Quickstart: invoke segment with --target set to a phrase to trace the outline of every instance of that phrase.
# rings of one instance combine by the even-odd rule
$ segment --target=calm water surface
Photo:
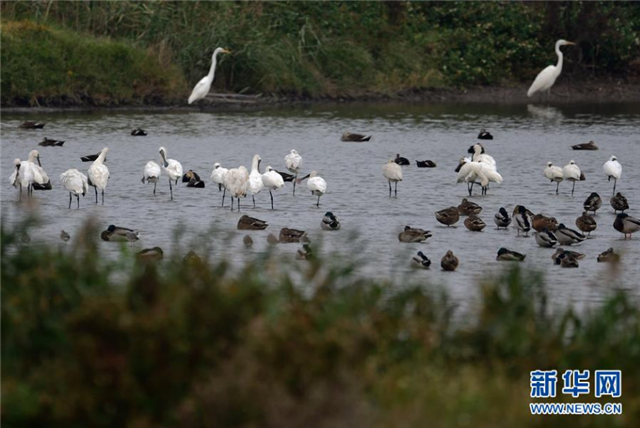
[[[34,194],[44,224],[31,234],[33,244],[58,241],[61,228],[73,234],[92,216],[105,228],[109,223],[140,230],[142,238],[137,248],[159,246],[170,252],[178,240],[185,244],[216,230],[211,243],[214,257],[226,257],[238,263],[267,248],[266,235],[285,227],[307,230],[313,241],[323,240],[322,251],[364,261],[360,271],[371,277],[420,278],[446,285],[455,299],[464,306],[478,299],[478,279],[503,266],[494,259],[501,246],[527,254],[526,264],[545,271],[554,301],[582,306],[599,301],[616,286],[629,289],[633,295],[640,296],[640,236],[626,241],[613,229],[614,213],[608,202],[612,189],[601,168],[614,153],[624,167],[618,189],[630,200],[630,214],[639,218],[640,188],[640,103],[587,105],[447,105],[443,106],[381,105],[320,106],[251,112],[57,113],[25,117],[6,114],[2,116],[2,211],[6,224],[14,224],[26,215],[27,204],[17,204],[18,194],[8,183],[14,158],[26,159],[30,149],[37,148],[55,189]],[[275,195],[275,211],[270,211],[268,191],[256,196],[257,209],[251,208],[251,198],[243,201],[241,214],[220,207],[221,194],[208,180],[214,161],[230,168],[244,165],[250,170],[252,155],[259,153],[263,164],[285,171],[283,157],[294,148],[304,157],[303,173],[316,169],[329,185],[318,209],[304,182],[293,198],[291,184]],[[573,229],[588,194],[598,192],[605,201],[597,216],[598,228],[587,241],[571,249],[587,254],[577,270],[552,266],[551,249],[538,248],[533,237],[517,237],[515,229],[496,231],[492,217],[502,205],[510,212],[516,204],[524,204],[531,210],[553,216]],[[480,216],[489,225],[481,234],[468,231],[460,220],[456,228],[444,228],[435,220],[434,211],[457,204],[467,195],[466,184],[455,184],[457,162],[476,141],[480,127],[491,131],[496,139],[485,142],[486,152],[494,157],[505,183],[491,186],[488,195],[471,198],[484,208]],[[85,172],[90,164],[80,162],[80,156],[96,153],[107,145],[110,149],[107,164],[111,173],[104,206],[94,204],[93,191],[81,200],[80,210],[68,209],[68,195],[57,177],[68,168],[77,168]],[[142,169],[149,159],[159,162],[158,147],[165,146],[170,156],[208,181],[206,189],[187,189],[181,182],[171,203],[166,177],[158,185],[159,195],[152,196],[152,185],[141,185]],[[382,175],[382,165],[398,153],[412,160],[432,159],[438,166],[432,169],[405,168],[397,199],[388,197],[388,185]],[[588,179],[576,184],[575,198],[570,197],[570,183],[561,183],[559,196],[555,195],[555,184],[548,183],[541,174],[548,160],[562,167],[574,158]],[[253,250],[244,250],[241,233],[235,229],[238,218],[245,213],[270,222],[267,231],[250,232],[255,242]],[[405,225],[430,229],[434,235],[424,244],[401,244],[396,237]],[[624,255],[619,277],[614,279],[606,264],[596,263],[596,256],[610,246]],[[460,268],[452,274],[439,270],[440,259],[449,248],[460,258]],[[432,270],[414,272],[408,259],[420,249],[433,261]],[[319,222],[326,211],[332,211],[342,222],[341,232],[323,232]],[[342,143],[339,136],[345,131],[373,134],[368,143]],[[45,130],[31,131],[17,129],[24,119],[47,122]],[[570,145],[593,140],[598,144],[600,151],[572,151]],[[43,148],[36,145],[44,137],[66,140],[64,147]],[[276,249],[282,258],[292,258],[299,245],[287,244]],[[138,126],[147,130],[148,137],[131,137],[130,130]],[[106,254],[116,254],[119,245],[101,241]],[[177,236],[172,232],[179,224],[185,229]]]

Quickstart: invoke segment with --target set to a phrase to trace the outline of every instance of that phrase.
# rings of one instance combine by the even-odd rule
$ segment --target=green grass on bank
[[[441,288],[422,283],[395,284],[363,278],[343,258],[290,262],[263,253],[241,269],[231,269],[224,260],[208,260],[202,246],[187,246],[198,250],[203,261],[183,262],[181,249],[157,263],[137,263],[125,243],[117,260],[102,257],[94,240],[100,233],[90,227],[67,245],[22,245],[19,232],[11,233],[3,225],[1,257],[2,301],[2,418],[4,427],[279,427],[466,427],[527,426],[566,427],[568,423],[586,427],[635,426],[640,415],[640,309],[622,292],[615,292],[597,308],[579,315],[568,309],[552,310],[542,275],[513,268],[485,279],[478,308],[456,319],[455,305]],[[530,369],[622,369],[622,398],[623,408],[623,416],[532,417],[528,411]],[[596,402],[592,395],[575,400],[567,396],[558,400]],[[205,242],[219,242],[209,236]]]
[[[0,26],[2,51],[1,91],[3,104],[36,105],[106,105],[171,102],[184,88],[184,78],[179,68],[172,64],[162,65],[156,56],[128,44],[91,36],[85,36],[69,30],[59,30],[29,21],[3,22]]]
[[[230,47],[234,54],[223,58],[219,65],[214,90],[248,93],[270,93],[299,97],[344,97],[371,94],[388,94],[430,88],[461,88],[477,85],[499,85],[531,81],[542,68],[557,60],[552,48],[557,39],[564,38],[578,43],[578,47],[565,48],[566,58],[562,79],[623,78],[640,75],[640,2],[416,2],[400,1],[377,2],[295,1],[261,2],[88,1],[78,2],[12,1],[0,3],[4,21],[29,21],[70,31],[83,40],[108,38],[145,51],[163,65],[174,64],[181,70],[187,81],[186,89],[176,82],[176,97],[185,101],[191,87],[208,71],[211,53],[218,46]],[[16,81],[24,72],[22,67],[5,70],[3,65],[3,83]],[[35,98],[49,87],[35,89],[17,84],[12,87]],[[3,103],[22,102],[24,98],[5,97],[3,85]],[[13,50],[10,56],[3,53],[3,62],[21,54]],[[170,83],[176,75],[164,72]],[[62,76],[46,77],[56,81]],[[77,93],[69,83],[69,92]],[[148,86],[158,81],[149,79]]]

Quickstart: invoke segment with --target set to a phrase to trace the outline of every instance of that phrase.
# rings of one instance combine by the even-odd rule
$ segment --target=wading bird
[[[262,180],[263,186],[269,190],[271,201],[271,206],[274,210],[273,196],[272,191],[277,190],[284,187],[284,180],[282,176],[270,166],[267,166],[267,170],[262,176]]]
[[[297,177],[300,171],[302,164],[302,158],[295,149],[292,149],[290,154],[286,155],[284,159],[286,168],[292,173],[294,174],[295,178],[293,181],[293,194],[295,197],[295,192]]]
[[[233,211],[233,198],[237,198],[238,211],[240,211],[240,198],[246,197],[248,188],[249,174],[248,170],[243,166],[229,170],[224,179],[224,188],[230,192],[231,202],[231,211]],[[224,193],[223,195],[223,206],[224,204]]]
[[[64,188],[69,192],[69,209],[71,208],[72,200],[72,196],[76,196],[77,200],[77,209],[79,209],[79,196],[81,195],[84,197],[89,188],[87,176],[76,169],[69,169],[60,175],[60,179]]]
[[[312,171],[311,173],[299,180],[300,181],[304,181],[302,180],[308,179],[307,184],[308,189],[310,190],[312,195],[314,195],[318,197],[316,206],[319,207],[320,197],[326,193],[327,186],[326,182],[322,177],[318,176],[316,171]]]
[[[576,164],[574,160],[571,160],[569,164],[568,164],[563,167],[563,175],[564,179],[573,182],[571,196],[573,197],[574,194],[575,184],[576,181],[584,181],[584,176],[580,169]]]
[[[537,92],[542,92],[546,91],[549,96],[551,87],[553,86],[556,80],[561,73],[563,64],[563,54],[560,49],[561,46],[570,45],[574,45],[576,44],[561,39],[556,42],[555,47],[555,51],[558,57],[558,61],[556,65],[550,65],[541,71],[537,76],[527,93],[527,96],[530,97]]]
[[[551,162],[547,162],[547,166],[544,170],[544,174],[546,178],[552,182],[556,182],[557,184],[556,191],[556,195],[559,194],[559,185],[564,179],[563,169],[561,167],[555,166]]]
[[[205,98],[209,92],[212,84],[214,80],[215,72],[217,61],[217,56],[221,53],[232,53],[228,50],[220,47],[213,52],[211,65],[210,70],[207,76],[203,77],[196,85],[193,89],[191,94],[188,100],[188,104],[192,104],[194,102]]]
[[[223,186],[224,178],[229,169],[222,167],[217,161],[213,166],[213,170],[211,174],[210,178],[212,182],[218,185],[219,191],[223,191]]]
[[[611,156],[611,157],[603,166],[604,173],[607,175],[609,181],[614,178],[614,183],[613,190],[612,194],[615,194],[616,187],[617,181],[621,176],[622,171],[622,167],[615,156]]]
[[[171,200],[173,200],[173,196],[172,183],[174,181],[177,186],[178,180],[183,176],[183,168],[180,162],[176,160],[172,159],[167,159],[167,152],[164,147],[160,147],[159,151],[161,158],[161,162],[165,173],[168,177],[169,182],[170,186],[170,190]]]
[[[97,158],[88,169],[88,173],[89,185],[93,186],[94,188],[96,199],[96,205],[98,202],[98,189],[101,189],[102,201],[102,205],[104,205],[104,194],[110,175],[109,170],[104,163],[104,160],[109,149],[104,147]]]
[[[383,174],[388,181],[389,187],[389,197],[391,197],[392,191],[391,183],[394,182],[395,184],[395,195],[397,198],[397,183],[403,180],[403,175],[401,167],[391,158],[383,167]]]
[[[264,187],[263,183],[262,176],[259,169],[261,160],[261,158],[257,153],[252,160],[252,164],[251,171],[249,176],[248,189],[251,194],[252,194],[253,206],[255,209],[255,195],[261,192]]]
[[[144,168],[142,181],[143,185],[145,183],[154,182],[154,187],[153,194],[156,195],[156,187],[161,175],[161,168],[155,161],[151,160],[146,163]]]

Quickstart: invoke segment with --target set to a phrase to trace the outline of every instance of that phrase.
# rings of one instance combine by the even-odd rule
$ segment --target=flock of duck
[[[584,201],[582,215],[576,218],[575,225],[580,230],[574,230],[552,217],[534,213],[522,205],[517,205],[511,214],[502,206],[494,216],[494,222],[498,229],[508,229],[513,222],[518,235],[527,236],[532,229],[537,244],[542,247],[557,248],[551,259],[563,267],[577,267],[584,254],[558,247],[575,245],[584,241],[597,227],[596,214],[602,205],[602,198],[595,192]],[[284,165],[288,172],[280,172],[268,165],[264,173],[260,172],[261,157],[257,154],[253,157],[250,171],[244,166],[228,169],[215,162],[209,179],[222,193],[222,208],[228,192],[233,212],[235,198],[239,212],[241,199],[251,195],[255,209],[255,195],[268,189],[272,210],[274,206],[273,192],[284,187],[285,182],[292,182],[295,196],[296,185],[307,179],[307,190],[317,198],[315,205],[320,207],[320,199],[327,191],[327,182],[314,171],[299,179],[303,161],[302,156],[294,149],[284,157]],[[79,198],[94,188],[96,205],[100,192],[102,205],[110,174],[105,160],[109,150],[106,146],[100,153],[80,157],[83,162],[91,162],[86,174],[74,168],[64,171],[60,176],[60,182],[69,195],[69,209],[75,196],[79,210]],[[500,183],[504,180],[498,171],[495,159],[487,153],[481,142],[470,146],[467,156],[461,158],[456,169],[458,183],[465,183],[470,197],[476,184],[480,186],[482,195],[486,195],[490,183]],[[167,177],[172,201],[173,189],[180,179],[190,187],[206,187],[196,171],[190,170],[184,173],[181,162],[169,158],[166,147],[159,147],[160,164],[150,159],[143,167],[142,184],[154,183],[153,195],[163,174]],[[50,190],[52,186],[49,177],[43,168],[39,151],[31,150],[26,161],[14,160],[15,169],[10,178],[11,184],[20,190],[20,201],[24,189],[30,198],[35,190]],[[617,215],[612,226],[627,238],[640,229],[640,220],[625,213],[629,208],[628,201],[620,192],[616,192],[616,185],[622,174],[622,167],[614,155],[603,166],[603,171],[609,181],[613,180],[613,195],[609,202]],[[479,216],[483,209],[476,203],[464,198],[461,203],[435,212],[436,221],[448,227],[455,225],[462,217],[466,217],[463,224],[469,231],[480,232],[488,226]],[[561,168],[549,161],[543,172],[545,178],[556,185],[556,195],[562,181],[572,182],[572,197],[576,182],[587,179],[574,160]],[[300,243],[304,244],[297,254],[298,258],[307,259],[313,255],[306,231],[282,228],[278,236],[269,233],[267,240],[270,245],[281,243]],[[398,183],[403,181],[403,167],[411,164],[409,160],[399,155],[382,165],[382,172],[389,185],[389,197],[397,196]],[[132,229],[111,225],[100,234],[104,241],[139,241],[139,233]],[[404,243],[424,242],[432,236],[431,231],[406,226],[397,238]],[[244,214],[237,223],[237,230],[265,230],[268,226],[267,222]],[[337,217],[330,211],[323,216],[320,225],[323,230],[338,231],[341,225]],[[523,261],[526,255],[504,248],[499,248],[496,259],[504,261]],[[442,270],[454,271],[460,262],[452,251],[448,251],[441,260]],[[432,261],[420,250],[410,261],[415,267],[429,268]],[[347,142],[368,142],[372,137],[360,134],[344,133],[341,139]],[[150,259],[162,258],[162,249],[155,247],[140,252],[138,257]],[[615,261],[620,257],[611,248],[598,256],[598,261]],[[27,129],[44,129],[44,123],[25,122],[19,127]],[[418,167],[434,168],[436,164],[431,160],[415,161]],[[493,136],[483,129],[478,136],[478,140],[492,140]],[[597,150],[595,143],[591,142],[586,147],[574,146],[574,150]],[[254,245],[251,236],[247,235],[242,239],[246,248]],[[147,132],[138,128],[130,133],[134,136],[146,136]],[[60,237],[66,243],[70,235],[63,230]]]

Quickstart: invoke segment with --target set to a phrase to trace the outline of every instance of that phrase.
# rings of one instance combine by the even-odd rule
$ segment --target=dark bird
[[[194,177],[196,181],[201,181],[201,179],[199,175],[192,170],[188,170],[182,177],[182,180],[180,180],[184,183],[187,183],[191,181]]]
[[[71,237],[70,237],[69,233],[64,230],[61,230],[60,237],[61,240],[66,243],[67,242],[69,241]]]
[[[423,251],[419,251],[416,256],[412,256],[412,266],[418,268],[424,269],[428,269],[431,265],[431,261],[421,252]]]
[[[268,222],[254,218],[247,215],[243,215],[239,220],[237,226],[237,230],[265,230],[268,226]]]
[[[624,212],[624,211],[629,209],[629,205],[627,200],[625,196],[624,196],[619,192],[609,200],[615,214],[618,211]]]
[[[588,212],[592,210],[595,216],[597,210],[602,206],[602,200],[598,193],[594,192],[590,194],[590,195],[585,201],[583,205],[584,210]]]
[[[455,256],[451,250],[449,250],[441,260],[441,268],[445,271],[455,271],[457,268],[459,264],[459,259]]]
[[[278,244],[279,243],[279,239],[274,235],[270,233],[267,237],[267,241],[270,246],[273,246]]]
[[[401,157],[400,154],[397,154],[395,160],[394,160],[396,164],[403,166],[408,166],[410,165],[410,161],[406,158],[405,157]]]
[[[282,177],[284,182],[293,182],[296,177],[295,175],[286,173],[287,172],[282,172],[275,170],[274,171],[276,172]]]
[[[198,181],[194,178],[193,178],[188,182],[186,187],[195,188],[205,188],[205,183],[202,181]]]
[[[482,210],[482,207],[475,203],[467,200],[468,199],[464,198],[461,203],[458,207],[458,212],[462,215],[466,216],[479,214]]]
[[[243,238],[243,242],[246,248],[251,248],[253,245],[253,240],[249,235],[245,235]]]
[[[30,121],[26,121],[19,125],[19,128],[24,129],[43,129],[45,125],[45,123],[39,123]]]
[[[66,142],[61,140],[50,139],[45,137],[38,145],[46,147],[53,146],[62,146]]]
[[[137,128],[133,130],[132,129],[131,134],[133,136],[147,136],[147,132],[144,130],[140,128]]]
[[[321,228],[324,230],[328,230],[332,231],[335,230],[339,230],[341,225],[339,221],[332,212],[326,212],[321,222]]]
[[[163,259],[163,250],[159,247],[154,247],[152,248],[144,249],[137,253],[137,258],[142,261],[154,261]]]
[[[341,136],[341,141],[346,142],[363,142],[371,140],[371,136],[366,136],[362,134],[352,133],[346,132]]]
[[[507,249],[503,247],[498,250],[496,260],[503,261],[522,261],[525,259],[526,255],[513,251]]]
[[[531,224],[529,218],[529,213],[527,209],[522,205],[517,206],[518,210],[517,214],[513,214],[516,221],[517,230],[518,237],[521,231],[527,236],[529,231],[531,230]]]
[[[559,257],[563,254],[564,254],[569,257],[576,260],[581,260],[585,258],[585,254],[577,252],[564,250],[563,248],[559,247],[551,257],[555,264],[560,264],[560,262]]]
[[[558,242],[557,236],[552,232],[546,229],[544,229],[539,232],[535,232],[534,235],[536,241],[540,247],[551,248],[555,246]]]
[[[480,133],[479,133],[477,138],[481,140],[493,140],[493,136],[488,132],[484,129],[481,129]]]
[[[404,230],[398,236],[399,242],[409,243],[425,242],[431,236],[431,232],[423,229],[416,228],[412,228],[409,226],[405,226]]]
[[[420,168],[434,168],[436,167],[436,163],[430,160],[426,160],[420,161],[421,160],[416,160],[417,167]]]
[[[557,230],[558,226],[557,220],[553,217],[548,217],[541,214],[535,214],[531,219],[532,228],[539,232],[544,229],[548,229],[548,230],[553,232]]]
[[[503,228],[507,228],[510,224],[512,220],[508,213],[504,207],[499,208],[499,212],[495,214],[494,219],[495,224],[496,224],[498,229]]]
[[[308,240],[306,232],[299,230],[287,228],[281,228],[279,235],[278,242],[283,243],[295,243],[302,242]]]
[[[594,217],[588,215],[585,210],[582,215],[575,220],[575,223],[579,230],[583,232],[589,233],[597,228],[597,223]]]
[[[479,232],[483,230],[486,226],[485,222],[481,219],[475,215],[471,215],[465,219],[464,223],[467,229],[471,231]]]
[[[589,141],[591,142],[574,145],[572,145],[572,149],[575,150],[597,150],[599,149],[593,141]]]
[[[457,207],[450,207],[436,212],[435,215],[438,222],[447,226],[448,227],[458,222],[460,217],[460,214]]]
[[[558,240],[561,245],[571,245],[575,244],[580,243],[587,238],[581,233],[575,230],[568,228],[562,223],[558,225],[558,229],[554,232]]]
[[[82,156],[81,159],[82,162],[92,162],[94,161],[99,157],[101,153],[100,152],[92,155]],[[105,155],[105,157],[104,162],[108,161],[107,160]]]
[[[50,180],[43,184],[41,184],[34,182],[32,184],[33,190],[41,190],[43,191],[52,189],[52,185]]]
[[[561,267],[566,268],[578,268],[579,266],[578,260],[570,256],[567,252],[562,252],[557,258],[556,264],[560,264]]]
[[[610,248],[598,255],[597,260],[599,262],[615,262],[613,263],[619,262],[620,258],[619,254],[615,253],[613,248]]]
[[[105,241],[118,241],[122,242],[126,241],[131,242],[134,235],[137,241],[139,232],[126,228],[122,227],[118,227],[114,225],[109,225],[108,229],[101,233],[101,239]]]
[[[631,239],[633,233],[637,232],[640,228],[640,219],[632,217],[625,213],[617,214],[616,218],[613,224],[614,228],[619,232],[624,234],[624,239],[627,239],[627,235],[629,235],[629,239]]]
[[[303,244],[302,248],[297,250],[296,257],[297,260],[308,260],[312,258],[313,257],[313,253],[311,247],[308,243],[304,243],[306,244]]]

